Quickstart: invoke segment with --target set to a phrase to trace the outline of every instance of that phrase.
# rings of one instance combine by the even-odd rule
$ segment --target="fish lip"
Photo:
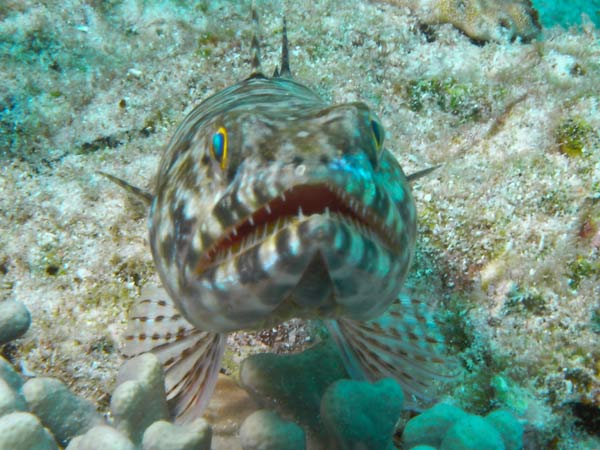
[[[364,234],[379,241],[393,254],[397,254],[401,252],[400,237],[396,235],[396,226],[395,222],[390,226],[386,225],[384,219],[370,207],[362,204],[360,200],[331,183],[325,182],[299,184],[287,189],[271,199],[227,229],[201,256],[195,268],[194,272],[199,275],[222,260],[229,250],[245,249],[243,243],[244,239],[250,236],[254,236],[264,227],[272,227],[275,231],[284,227],[293,220],[301,220],[309,216],[318,215],[331,216],[332,220],[343,220]]]

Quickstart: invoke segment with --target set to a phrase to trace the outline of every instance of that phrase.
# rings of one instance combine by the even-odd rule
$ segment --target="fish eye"
[[[227,144],[227,132],[224,127],[220,127],[217,132],[213,135],[210,147],[210,151],[211,155],[220,165],[221,169],[225,169],[227,162],[228,151]]]
[[[383,143],[385,134],[384,130],[382,126],[377,120],[373,119],[371,121],[371,126],[372,136],[374,141],[376,145],[377,150],[381,150]]]

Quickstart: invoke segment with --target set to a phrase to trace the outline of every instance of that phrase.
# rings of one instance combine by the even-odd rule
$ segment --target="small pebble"
[[[6,300],[0,301],[0,344],[5,344],[22,336],[28,329],[31,323],[31,316],[29,311],[23,303],[14,299],[8,299]]]
[[[439,403],[433,407],[408,421],[402,435],[402,441],[405,447],[410,449],[414,446],[421,445],[428,445],[435,448],[439,447],[446,433],[453,424],[469,415],[459,408],[450,404],[444,403]]]
[[[266,410],[259,410],[247,417],[240,429],[240,438],[243,450],[305,450],[306,447],[304,430],[294,423],[282,420],[275,412]]]
[[[27,411],[27,405],[21,393],[12,389],[8,383],[2,379],[0,379],[0,416],[14,412],[19,411]]]
[[[449,429],[444,438],[439,450],[506,450],[500,433],[487,421],[483,417],[472,415],[465,418],[457,422]]]
[[[7,360],[0,356],[0,378],[7,382],[10,387],[15,390],[20,390],[23,385],[23,381],[21,377],[14,369],[14,368]]]
[[[129,68],[131,69],[128,69],[127,74],[132,76],[136,78],[140,78],[141,77],[143,73],[141,70],[133,68]]]
[[[181,425],[175,425],[165,421],[158,421],[154,423],[144,431],[142,444],[143,450],[210,450],[212,434],[209,424],[203,418],[199,418],[190,423]]]
[[[49,432],[43,426],[37,417],[32,414],[24,412],[16,412],[0,417],[0,450],[58,450],[58,446]]]
[[[153,423],[160,420],[167,420],[169,416],[168,408],[164,391],[164,376],[161,363],[156,356],[150,353],[146,353],[127,361],[121,368],[117,377],[117,387],[111,397],[111,411],[117,428],[135,444],[141,443],[144,431]]]
[[[94,427],[85,434],[74,438],[64,450],[135,450],[135,447],[122,433],[111,427],[103,425]]]
[[[57,379],[45,377],[29,379],[23,386],[23,393],[32,412],[36,414],[47,428],[52,432],[59,443],[64,446],[74,437],[87,431],[92,427],[103,423],[103,419],[96,411],[94,405],[72,393],[64,383]]]

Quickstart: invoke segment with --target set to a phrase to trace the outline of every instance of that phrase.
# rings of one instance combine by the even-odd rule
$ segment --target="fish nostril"
[[[510,31],[512,27],[510,21],[507,19],[503,18],[499,20],[499,26],[504,29]]]

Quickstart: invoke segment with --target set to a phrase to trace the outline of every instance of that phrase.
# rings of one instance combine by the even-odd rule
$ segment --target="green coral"
[[[593,129],[582,117],[570,117],[558,125],[555,131],[555,138],[559,148],[562,153],[572,157],[580,156],[584,153],[584,148],[588,145]]]

